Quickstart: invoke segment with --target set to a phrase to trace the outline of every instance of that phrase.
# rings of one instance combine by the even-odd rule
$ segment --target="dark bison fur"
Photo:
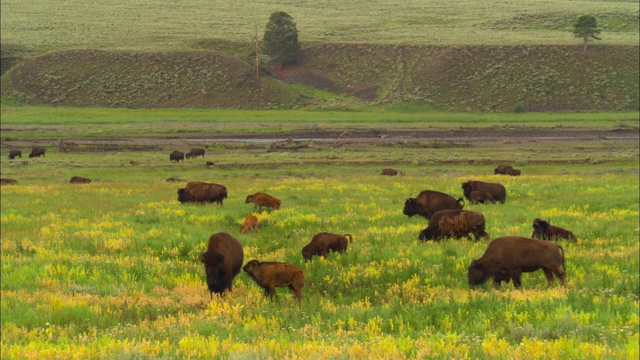
[[[444,216],[439,220],[438,225],[440,232],[440,236],[445,237],[454,237],[458,239],[464,237],[470,238],[470,234],[474,235],[475,240],[478,240],[482,237],[488,238],[488,235],[485,230],[485,220],[483,214],[475,211],[468,210],[463,212],[452,218]]]
[[[495,203],[496,201],[490,193],[486,191],[472,191],[469,195],[469,202],[473,204],[482,203],[484,204],[489,203]]]
[[[14,179],[5,178],[1,178],[3,179],[0,179],[0,185],[4,186],[5,185],[17,185],[18,183],[18,181]]]
[[[495,183],[488,183],[480,181],[467,181],[461,185],[465,197],[470,200],[470,196],[471,192],[476,191],[485,191],[491,194],[493,198],[501,203],[504,203],[506,199],[506,191],[505,187],[501,184]]]
[[[242,268],[258,285],[264,289],[266,296],[270,296],[273,301],[275,294],[275,287],[282,287],[287,286],[292,292],[301,307],[302,293],[302,287],[304,286],[305,274],[303,270],[291,264],[280,262],[261,262],[257,260],[251,260]]]
[[[397,170],[390,168],[386,168],[384,169],[383,169],[380,175],[390,176],[394,176],[398,175],[398,170]]]
[[[531,236],[533,238],[544,240],[548,240],[563,239],[569,240],[577,242],[576,236],[570,231],[550,224],[550,221],[545,221],[541,219],[537,218],[533,222],[533,232]]]
[[[486,282],[489,277],[493,277],[495,287],[499,286],[501,281],[512,280],[515,288],[521,288],[521,273],[526,272],[533,272],[542,268],[548,281],[548,287],[552,286],[554,279],[554,275],[560,279],[561,284],[565,287],[565,259],[564,250],[557,243],[523,237],[505,236],[493,240],[488,246],[483,256],[477,260],[473,260],[468,269],[468,280],[470,285],[478,285]]]
[[[244,203],[254,203],[254,211],[257,207],[260,212],[263,206],[273,208],[271,209],[279,210],[282,201],[266,193],[259,192],[252,195],[248,195]]]
[[[29,158],[44,156],[45,156],[45,149],[41,147],[33,147],[31,153],[29,154]]]
[[[305,260],[310,260],[314,255],[326,257],[329,252],[336,252],[343,253],[347,250],[348,243],[353,242],[352,236],[349,234],[342,235],[323,232],[315,235],[309,244],[303,247],[302,254]]]
[[[440,221],[443,217],[447,217],[452,219],[457,216],[465,210],[457,209],[459,210],[441,210],[434,213],[429,219],[429,223],[428,227],[422,230],[419,235],[419,240],[423,241],[432,240],[438,240],[443,238],[439,226]]]
[[[176,150],[170,154],[170,161],[174,161],[178,162],[182,160],[184,163],[184,153]]]
[[[22,151],[20,150],[11,150],[8,156],[9,159],[15,159],[13,158],[18,157],[22,158]]]
[[[87,178],[77,176],[74,176],[70,179],[70,183],[75,184],[87,184],[91,182],[91,180]]]
[[[441,192],[429,190],[424,190],[415,198],[408,198],[405,203],[403,214],[404,214],[410,217],[417,214],[428,219],[437,211],[450,209],[453,210],[461,210],[464,205],[464,201],[462,198],[456,199],[449,195]]]
[[[165,180],[167,181],[165,182],[182,182],[186,181],[184,179],[174,178],[169,178]]]
[[[199,260],[204,264],[206,273],[206,282],[211,295],[215,294],[223,294],[225,290],[232,291],[232,282],[234,278],[239,272],[242,266],[244,259],[244,254],[242,246],[238,240],[230,234],[226,232],[220,232],[210,236],[206,252],[202,253]]]
[[[508,169],[512,169],[512,167],[508,165],[501,164],[495,169],[494,170],[494,174],[506,174],[506,173]]]
[[[515,176],[520,176],[521,174],[521,170],[515,169],[511,168],[513,169],[508,169],[505,173],[506,175]]]
[[[187,187],[178,189],[178,201],[182,203],[194,202],[195,203],[211,203],[215,202],[223,206],[223,200],[228,197],[227,190],[225,186],[218,184],[197,181],[187,182]]]
[[[187,159],[194,158],[198,156],[202,156],[204,159],[205,151],[206,150],[199,148],[191,148],[188,153],[187,151],[186,157]]]

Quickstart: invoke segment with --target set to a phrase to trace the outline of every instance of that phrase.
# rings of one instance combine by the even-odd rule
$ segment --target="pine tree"
[[[583,38],[584,42],[584,52],[586,55],[587,49],[587,44],[590,38],[601,40],[597,35],[602,31],[598,27],[596,19],[592,16],[588,15],[582,15],[574,25],[573,33],[575,37]]]
[[[284,12],[279,11],[271,14],[269,21],[266,26],[263,41],[263,52],[271,57],[278,62],[278,68],[280,69],[284,66],[295,62],[299,57],[301,49],[298,39],[298,31],[294,22],[291,16]]]

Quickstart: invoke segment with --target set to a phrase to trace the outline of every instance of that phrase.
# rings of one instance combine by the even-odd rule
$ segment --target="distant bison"
[[[18,181],[14,179],[5,178],[1,178],[3,179],[0,179],[0,185],[4,186],[7,185],[17,185],[18,183]]]
[[[257,216],[253,215],[248,215],[244,220],[243,224],[239,232],[243,234],[248,231],[254,232],[257,231],[259,223]]]
[[[207,161],[206,164],[207,167],[211,167],[215,165],[215,163],[210,161]]]
[[[139,166],[141,163],[137,161],[130,161],[130,165],[135,166]]]
[[[520,176],[521,174],[521,170],[515,169],[511,168],[513,169],[508,169],[505,173],[506,175],[515,176]]]
[[[18,157],[22,158],[22,151],[20,150],[11,150],[8,156],[9,159],[15,159],[13,158]]]
[[[75,184],[87,184],[91,182],[91,180],[90,179],[78,176],[74,176],[70,179],[70,183]]]
[[[297,267],[287,263],[279,262],[261,262],[257,260],[250,260],[243,268],[259,286],[263,288],[266,296],[270,296],[273,301],[275,294],[275,287],[281,287],[288,286],[301,307],[302,293],[302,288],[304,285],[305,275],[304,271]]]
[[[383,169],[380,175],[390,176],[394,176],[398,175],[398,170],[397,170],[390,168],[386,168],[384,169]]]
[[[211,203],[215,202],[223,206],[223,200],[228,197],[227,190],[225,186],[219,184],[209,183],[198,181],[187,182],[187,187],[178,189],[178,201],[182,203],[194,202],[195,203]]]
[[[550,225],[550,221],[546,221],[536,218],[533,223],[533,228],[534,230],[531,236],[533,238],[544,240],[548,240],[561,239],[571,240],[577,242],[576,236],[570,231],[556,226]]]
[[[45,156],[45,149],[41,147],[33,147],[31,153],[29,154],[29,158],[44,156]]]
[[[494,286],[498,287],[501,281],[507,281],[512,280],[515,288],[521,288],[521,273],[526,272],[534,272],[542,267],[548,282],[548,287],[552,286],[555,274],[560,280],[561,284],[565,286],[565,262],[564,249],[555,243],[523,237],[505,236],[493,240],[488,246],[483,256],[477,260],[473,260],[468,269],[468,280],[470,285],[476,285],[484,283],[489,277],[493,277]]]
[[[486,191],[472,191],[469,195],[469,202],[473,204],[482,203],[484,204],[489,203],[495,203],[496,201],[490,193]]]
[[[506,174],[506,173],[508,169],[512,169],[512,167],[508,165],[501,164],[495,169],[494,170],[494,174]]]
[[[170,154],[170,161],[176,161],[176,163],[182,160],[184,163],[184,153],[176,150]]]
[[[177,178],[172,178],[174,177],[166,179],[166,182],[184,182],[185,180]]]
[[[242,266],[244,259],[244,254],[242,246],[239,241],[230,234],[226,232],[220,232],[210,236],[208,243],[207,251],[201,254],[200,261],[204,264],[206,272],[206,282],[212,298],[214,293],[223,295],[225,290],[232,291],[232,282],[234,278],[239,272]]]
[[[310,260],[314,255],[326,257],[329,252],[336,252],[343,253],[347,250],[348,243],[353,242],[352,236],[349,234],[342,235],[323,232],[315,235],[309,244],[303,247],[302,254],[305,260]]]
[[[464,207],[464,202],[463,198],[456,199],[449,195],[441,192],[429,190],[424,190],[415,198],[408,198],[405,203],[403,213],[409,217],[417,214],[428,219],[437,211],[449,209],[456,210],[460,210]]]
[[[187,159],[194,158],[198,156],[202,156],[204,159],[205,151],[206,150],[199,148],[192,148],[188,153],[187,151],[186,157]]]
[[[468,181],[462,184],[463,193],[466,198],[470,200],[470,196],[471,192],[476,191],[485,191],[491,194],[493,198],[501,203],[504,203],[506,199],[506,191],[505,187],[501,184],[495,183],[490,183],[479,181]]]
[[[271,209],[279,210],[282,201],[266,193],[259,192],[252,195],[248,195],[244,203],[254,203],[254,211],[257,207],[259,212],[263,206],[273,208]]]
[[[439,220],[438,225],[440,231],[440,235],[444,237],[451,237],[458,238],[466,237],[470,239],[470,234],[474,235],[475,240],[479,240],[482,237],[489,237],[485,230],[485,222],[484,217],[481,213],[474,211],[468,210],[463,212],[452,218],[444,216]]]

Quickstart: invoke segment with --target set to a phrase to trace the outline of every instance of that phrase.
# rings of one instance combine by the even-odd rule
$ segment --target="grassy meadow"
[[[483,161],[473,164],[445,160],[469,157],[469,149],[345,146],[331,150],[269,153],[254,147],[210,145],[205,158],[170,164],[167,151],[61,153],[51,146],[45,158],[8,160],[3,146],[1,163],[2,177],[18,179],[19,185],[1,187],[1,322],[3,359],[168,359],[172,358],[291,359],[426,359],[435,358],[476,359],[627,359],[639,357],[638,169],[637,144],[621,148],[588,143],[545,150],[558,155],[545,163],[527,162],[541,153],[535,143],[519,148],[521,177],[493,176],[494,162],[509,156],[493,146],[471,149]],[[489,241],[452,240],[420,243],[417,233],[427,225],[426,219],[402,215],[405,200],[428,188],[461,197],[460,183],[470,179],[504,183],[508,193],[505,205],[465,205],[484,214],[490,239],[506,235],[530,236],[534,217],[544,218],[577,234],[578,243],[559,241],[566,253],[567,286],[548,288],[542,271],[522,275],[523,290],[515,290],[511,283],[494,290],[490,283],[477,287],[468,286],[466,270],[472,260],[481,257]],[[235,279],[233,293],[210,300],[199,255],[205,250],[208,236],[219,231],[228,231],[242,242],[246,260],[286,261],[307,272],[301,309],[286,288],[278,288],[276,301],[271,302],[243,271]],[[223,206],[179,204],[176,191],[184,184],[164,182],[168,177],[224,183],[230,193]],[[320,231],[352,234],[354,239],[347,252],[304,262],[300,250]],[[239,234],[242,219],[253,212],[253,205],[244,203],[245,197],[261,190],[282,199],[281,210],[259,212],[260,226],[257,233]],[[36,134],[50,126],[71,126],[69,118],[59,117],[42,126],[16,117],[20,109],[3,108],[3,140],[16,134],[4,131],[8,127]],[[113,110],[113,119],[103,125],[126,135],[136,124],[119,117],[126,110]],[[620,126],[618,114],[603,114],[593,121],[603,128]],[[268,112],[237,112],[237,121],[260,124],[259,115],[269,118]],[[404,172],[400,177],[382,177],[377,174],[390,164]],[[93,179],[90,185],[71,185],[67,181],[75,174]],[[600,161],[570,163],[590,151],[600,154]],[[85,111],[24,108],[35,118],[56,111]],[[297,112],[281,112],[281,119],[302,118]],[[524,118],[521,125],[541,125],[535,118]],[[109,115],[109,110],[85,110],[86,119],[95,112]],[[317,113],[319,118],[359,116]],[[130,110],[142,120],[155,114]],[[132,167],[128,160],[141,160],[142,166]],[[205,168],[207,159],[221,165]],[[77,138],[91,138],[82,129]],[[571,126],[570,120],[553,126]]]

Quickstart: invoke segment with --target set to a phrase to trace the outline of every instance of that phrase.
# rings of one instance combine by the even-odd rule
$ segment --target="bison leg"
[[[520,289],[521,285],[521,273],[520,269],[515,269],[517,270],[512,270],[510,273],[511,280],[513,281],[514,286],[516,289]]]
[[[273,301],[275,296],[275,287],[273,286],[268,286],[267,291],[268,294],[271,300]]]
[[[548,282],[548,287],[552,287],[554,279],[553,273],[551,270],[544,268],[543,269],[543,270]]]

